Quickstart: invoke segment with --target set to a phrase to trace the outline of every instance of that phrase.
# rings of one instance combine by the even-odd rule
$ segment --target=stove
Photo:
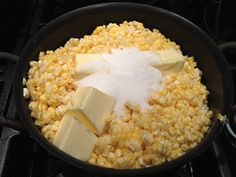
[[[18,55],[28,40],[41,28],[46,24],[60,15],[77,8],[96,3],[105,2],[100,0],[84,1],[71,0],[70,2],[65,0],[26,0],[23,2],[15,0],[3,0],[1,3],[0,11],[4,13],[4,18],[1,22],[0,35],[0,51],[8,52],[13,54]],[[52,156],[42,148],[25,132],[18,131],[7,127],[0,127],[0,177],[60,177],[91,176],[82,170],[75,170],[69,165]],[[236,14],[236,5],[234,0],[182,0],[178,1],[170,0],[148,0],[145,3],[169,10],[183,16],[199,26],[222,48],[223,52],[227,59],[234,79],[234,83],[236,83],[236,47],[234,41],[236,41],[236,22],[233,18]],[[179,168],[174,174],[168,175],[175,177],[236,177],[236,141],[233,134],[225,129],[207,150],[192,161]],[[4,53],[0,53],[0,119],[19,119],[16,110],[11,85],[18,57]],[[232,129],[235,128],[236,122],[231,122]],[[133,2],[143,2],[138,0]]]

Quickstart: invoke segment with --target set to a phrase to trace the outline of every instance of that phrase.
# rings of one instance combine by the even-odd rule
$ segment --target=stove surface
[[[20,132],[6,127],[0,128],[0,177],[60,177],[91,176],[82,170],[73,170],[73,168],[52,156],[43,149],[25,132]],[[0,51],[9,52],[18,55],[28,40],[41,28],[50,21],[60,15],[72,10],[80,7],[105,1],[81,1],[72,0],[69,2],[65,0],[27,0],[23,3],[16,0],[6,1],[1,1],[1,13],[4,12],[4,18],[0,30]],[[236,14],[236,6],[234,0],[210,0],[206,1],[200,0],[183,0],[179,1],[167,0],[149,0],[144,3],[164,8],[179,14],[185,17],[196,24],[209,34],[215,42],[219,45],[227,42],[236,40],[236,21],[232,19]],[[192,161],[180,168],[176,173],[171,175],[174,177],[236,177],[236,141],[224,130],[221,134],[207,150]],[[7,118],[19,119],[15,107],[11,84],[16,65],[17,59],[9,61],[0,56],[0,119]],[[235,83],[236,79],[236,50],[227,50],[224,53],[229,63]],[[140,3],[143,1],[131,1]]]

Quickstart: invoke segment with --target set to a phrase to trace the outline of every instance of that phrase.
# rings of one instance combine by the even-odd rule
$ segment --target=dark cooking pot
[[[233,100],[233,87],[232,78],[225,59],[222,54],[214,43],[205,33],[192,23],[182,17],[165,10],[159,8],[141,4],[127,3],[104,3],[90,6],[74,10],[56,19],[48,24],[37,33],[27,44],[20,55],[15,77],[14,82],[14,91],[17,110],[22,122],[27,130],[37,142],[43,146],[48,151],[55,156],[76,167],[92,172],[103,175],[109,175],[124,176],[133,175],[135,176],[157,174],[170,170],[189,161],[207,148],[213,141],[223,128],[224,123],[220,122],[217,118],[218,113],[224,114],[228,118],[231,111]],[[209,131],[201,142],[194,148],[182,156],[174,160],[155,166],[142,169],[128,169],[122,170],[105,168],[89,164],[79,160],[61,151],[46,139],[35,125],[33,120],[30,115],[30,111],[28,108],[28,103],[23,96],[23,90],[22,79],[27,76],[30,61],[37,58],[40,51],[53,50],[65,44],[66,41],[73,37],[81,38],[86,34],[90,34],[96,26],[107,24],[111,22],[120,23],[126,20],[128,21],[135,20],[141,22],[149,29],[157,28],[162,33],[181,46],[183,53],[190,56],[195,56],[198,66],[203,73],[202,81],[207,87],[210,92],[208,100],[210,109],[214,112],[212,122]]]

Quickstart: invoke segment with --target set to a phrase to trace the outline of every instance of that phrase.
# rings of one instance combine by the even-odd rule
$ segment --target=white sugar
[[[82,70],[87,69],[94,72],[92,74],[79,81],[78,82],[78,87],[83,87],[87,86],[96,88],[101,91],[109,95],[114,97],[116,100],[116,105],[114,109],[115,113],[119,116],[122,116],[124,113],[124,107],[126,103],[134,104],[135,105],[139,105],[142,111],[148,108],[147,100],[154,91],[157,91],[163,88],[163,82],[164,80],[161,72],[152,66],[156,63],[160,62],[160,58],[156,55],[150,52],[146,52],[140,51],[135,48],[129,48],[125,49],[114,49],[111,54],[103,54],[102,56],[105,61],[97,62],[92,62],[84,65]]]

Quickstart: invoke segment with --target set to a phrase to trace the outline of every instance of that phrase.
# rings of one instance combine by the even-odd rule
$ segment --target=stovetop
[[[1,21],[0,36],[0,51],[9,52],[18,55],[26,43],[33,34],[50,21],[62,14],[74,9],[91,4],[103,2],[106,1],[82,1],[72,0],[69,2],[65,0],[25,0],[24,2],[15,0],[8,1],[1,1],[0,11],[4,13],[3,20]],[[0,177],[62,177],[85,176],[89,176],[85,171],[81,170],[74,172],[70,166],[52,156],[43,149],[25,132],[20,132],[6,127],[0,128]],[[167,0],[149,0],[144,3],[164,8],[179,14],[185,17],[196,24],[211,36],[214,41],[219,45],[228,42],[236,40],[236,22],[233,18],[236,14],[236,6],[234,0],[210,0],[206,1],[202,0],[183,0],[179,1]],[[207,150],[192,161],[181,167],[176,173],[171,176],[175,177],[236,177],[236,141],[224,130],[221,134]],[[11,84],[12,77],[14,73],[16,60],[6,61],[0,56],[0,119],[3,117],[18,119],[15,107]],[[224,53],[229,63],[234,79],[234,83],[236,83],[236,50],[227,50]],[[140,3],[143,1],[131,1]]]

